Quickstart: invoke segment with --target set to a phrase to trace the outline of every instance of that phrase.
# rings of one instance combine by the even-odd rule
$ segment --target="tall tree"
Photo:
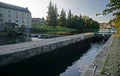
[[[53,27],[56,27],[58,24],[57,20],[58,22],[58,16],[57,5],[55,4],[56,5],[52,8],[54,8],[53,11]]]
[[[52,3],[51,0],[48,7],[48,11],[47,22],[49,26],[52,26]]]
[[[72,26],[72,15],[71,10],[69,10],[67,20],[67,26],[70,27]]]
[[[66,14],[64,10],[65,9],[62,9],[59,20],[59,25],[62,26],[66,26]]]
[[[57,10],[57,6],[55,5],[54,7],[54,4],[50,1],[48,8],[48,12],[47,21],[48,25],[51,26],[56,27],[57,25],[57,19],[58,15]]]

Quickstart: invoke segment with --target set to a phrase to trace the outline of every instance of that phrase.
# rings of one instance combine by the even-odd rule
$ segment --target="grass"
[[[118,36],[116,36],[113,41],[113,43],[111,47],[109,49],[109,53],[108,51],[107,57],[104,64],[101,74],[101,76],[120,76],[120,59],[119,61],[120,57],[120,47],[119,49],[120,44],[118,38]]]
[[[8,35],[8,33],[6,32],[0,32],[0,37],[3,37]]]
[[[65,31],[63,30],[72,31],[76,31],[77,29],[68,28],[66,27],[58,26],[54,28],[44,24],[39,24],[35,25],[36,28],[40,28],[48,30],[53,30],[54,31],[58,30],[61,31],[59,30]]]
[[[59,26],[55,27],[51,27],[47,25],[43,24],[37,24],[33,26],[36,28],[40,28],[41,29],[48,30],[44,33],[51,34],[59,34],[57,35],[62,34],[64,35],[65,34],[71,34],[76,33],[80,30],[71,28]]]

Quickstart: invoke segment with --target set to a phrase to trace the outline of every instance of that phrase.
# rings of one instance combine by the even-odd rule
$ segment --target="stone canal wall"
[[[57,49],[61,48],[65,46],[79,42],[88,38],[90,38],[94,36],[94,34],[92,33],[84,33],[82,34],[74,35],[61,37],[49,39],[45,39],[37,41],[33,41],[29,42],[21,43],[9,45],[0,46],[0,67],[4,66],[11,63],[15,63],[28,58],[38,55],[46,53],[54,50]]]
[[[113,43],[114,35],[112,35],[107,41],[104,46],[103,46],[98,54],[95,58],[95,59],[91,65],[83,72],[81,76],[102,76],[100,74],[104,65],[104,64],[108,51],[112,44]]]

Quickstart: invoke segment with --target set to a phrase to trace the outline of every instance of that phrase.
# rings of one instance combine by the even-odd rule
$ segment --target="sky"
[[[109,14],[105,16],[99,15],[100,16],[96,16],[97,13],[101,13],[106,7],[106,4],[110,3],[109,2],[109,0],[51,0],[54,4],[57,4],[58,11],[59,15],[62,8],[66,11],[66,15],[68,12],[70,8],[72,12],[75,15],[86,15],[99,22],[107,22],[111,19],[113,19],[113,18],[112,14]],[[50,0],[0,0],[0,2],[3,2],[19,6],[24,7],[26,8],[27,6],[30,11],[32,15],[32,17],[38,18],[42,18],[42,17],[46,18],[48,9],[49,2]]]

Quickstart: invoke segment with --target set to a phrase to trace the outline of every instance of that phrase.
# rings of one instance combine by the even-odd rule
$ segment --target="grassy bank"
[[[120,76],[120,44],[119,37],[116,36],[113,41],[112,46],[111,46],[107,55],[106,62],[105,60],[104,66],[101,73],[101,76]]]
[[[43,30],[43,32],[41,31],[40,34],[42,32],[42,33],[49,34],[53,34],[62,35],[66,34],[64,35],[68,34],[68,35],[71,34],[78,33],[80,31],[77,29],[70,28],[59,26],[55,27],[51,27],[47,25],[46,25],[37,24],[33,26],[38,29]],[[34,32],[34,31],[33,30],[33,32]]]
[[[8,36],[8,33],[4,32],[0,32],[0,37]]]

